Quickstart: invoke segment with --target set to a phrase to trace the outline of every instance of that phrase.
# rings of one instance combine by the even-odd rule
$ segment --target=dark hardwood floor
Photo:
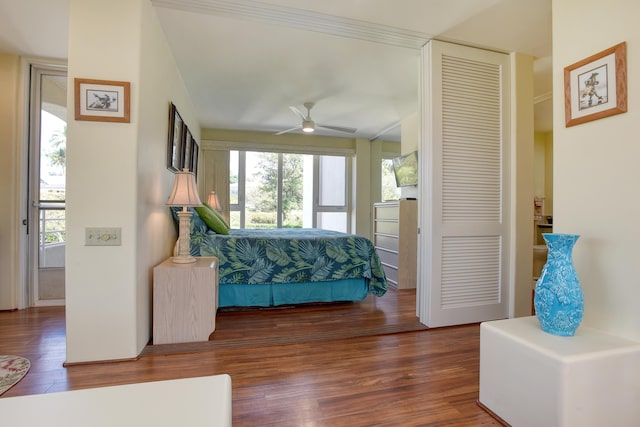
[[[238,344],[219,349],[206,343],[188,350],[157,351],[149,345],[138,360],[62,367],[65,360],[65,320],[63,307],[46,307],[0,313],[0,354],[14,354],[30,358],[32,369],[22,381],[5,393],[4,397],[141,382],[227,373],[231,375],[233,387],[233,425],[241,426],[499,426],[498,422],[477,406],[479,379],[479,325],[473,325],[427,330],[415,330],[415,291],[389,291],[383,298],[369,297],[361,303],[317,305],[282,309],[219,312],[213,339]],[[350,329],[380,330],[364,336],[337,338],[327,331]],[[278,336],[295,336],[283,345]],[[320,340],[308,337],[325,336]]]

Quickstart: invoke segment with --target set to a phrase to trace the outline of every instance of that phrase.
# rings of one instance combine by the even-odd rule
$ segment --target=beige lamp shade
[[[194,174],[185,168],[181,171],[175,173],[175,181],[173,190],[167,201],[167,205],[172,206],[201,206],[202,202],[199,198]]]
[[[207,204],[212,208],[217,211],[220,211],[222,208],[217,194],[215,191],[211,191],[211,192],[208,196],[207,200]]]

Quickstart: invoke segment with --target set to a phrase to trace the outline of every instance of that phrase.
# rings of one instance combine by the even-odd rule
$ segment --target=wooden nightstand
[[[215,329],[215,320],[218,304],[218,261],[216,257],[197,257],[195,263],[187,264],[172,263],[171,257],[154,268],[153,273],[153,344],[159,344],[202,341],[207,341],[210,335]]]

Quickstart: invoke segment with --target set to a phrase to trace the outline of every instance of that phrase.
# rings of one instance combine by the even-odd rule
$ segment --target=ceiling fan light
[[[302,126],[302,130],[305,132],[309,133],[314,132],[315,128],[315,123],[311,120],[304,120]]]

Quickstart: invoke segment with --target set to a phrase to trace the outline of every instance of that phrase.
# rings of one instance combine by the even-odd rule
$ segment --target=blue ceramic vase
[[[548,248],[547,261],[536,284],[534,300],[535,311],[542,330],[548,333],[561,336],[573,336],[576,330],[582,321],[584,309],[584,301],[583,294],[572,259],[572,248],[580,236],[576,235],[553,233],[542,233]]]

